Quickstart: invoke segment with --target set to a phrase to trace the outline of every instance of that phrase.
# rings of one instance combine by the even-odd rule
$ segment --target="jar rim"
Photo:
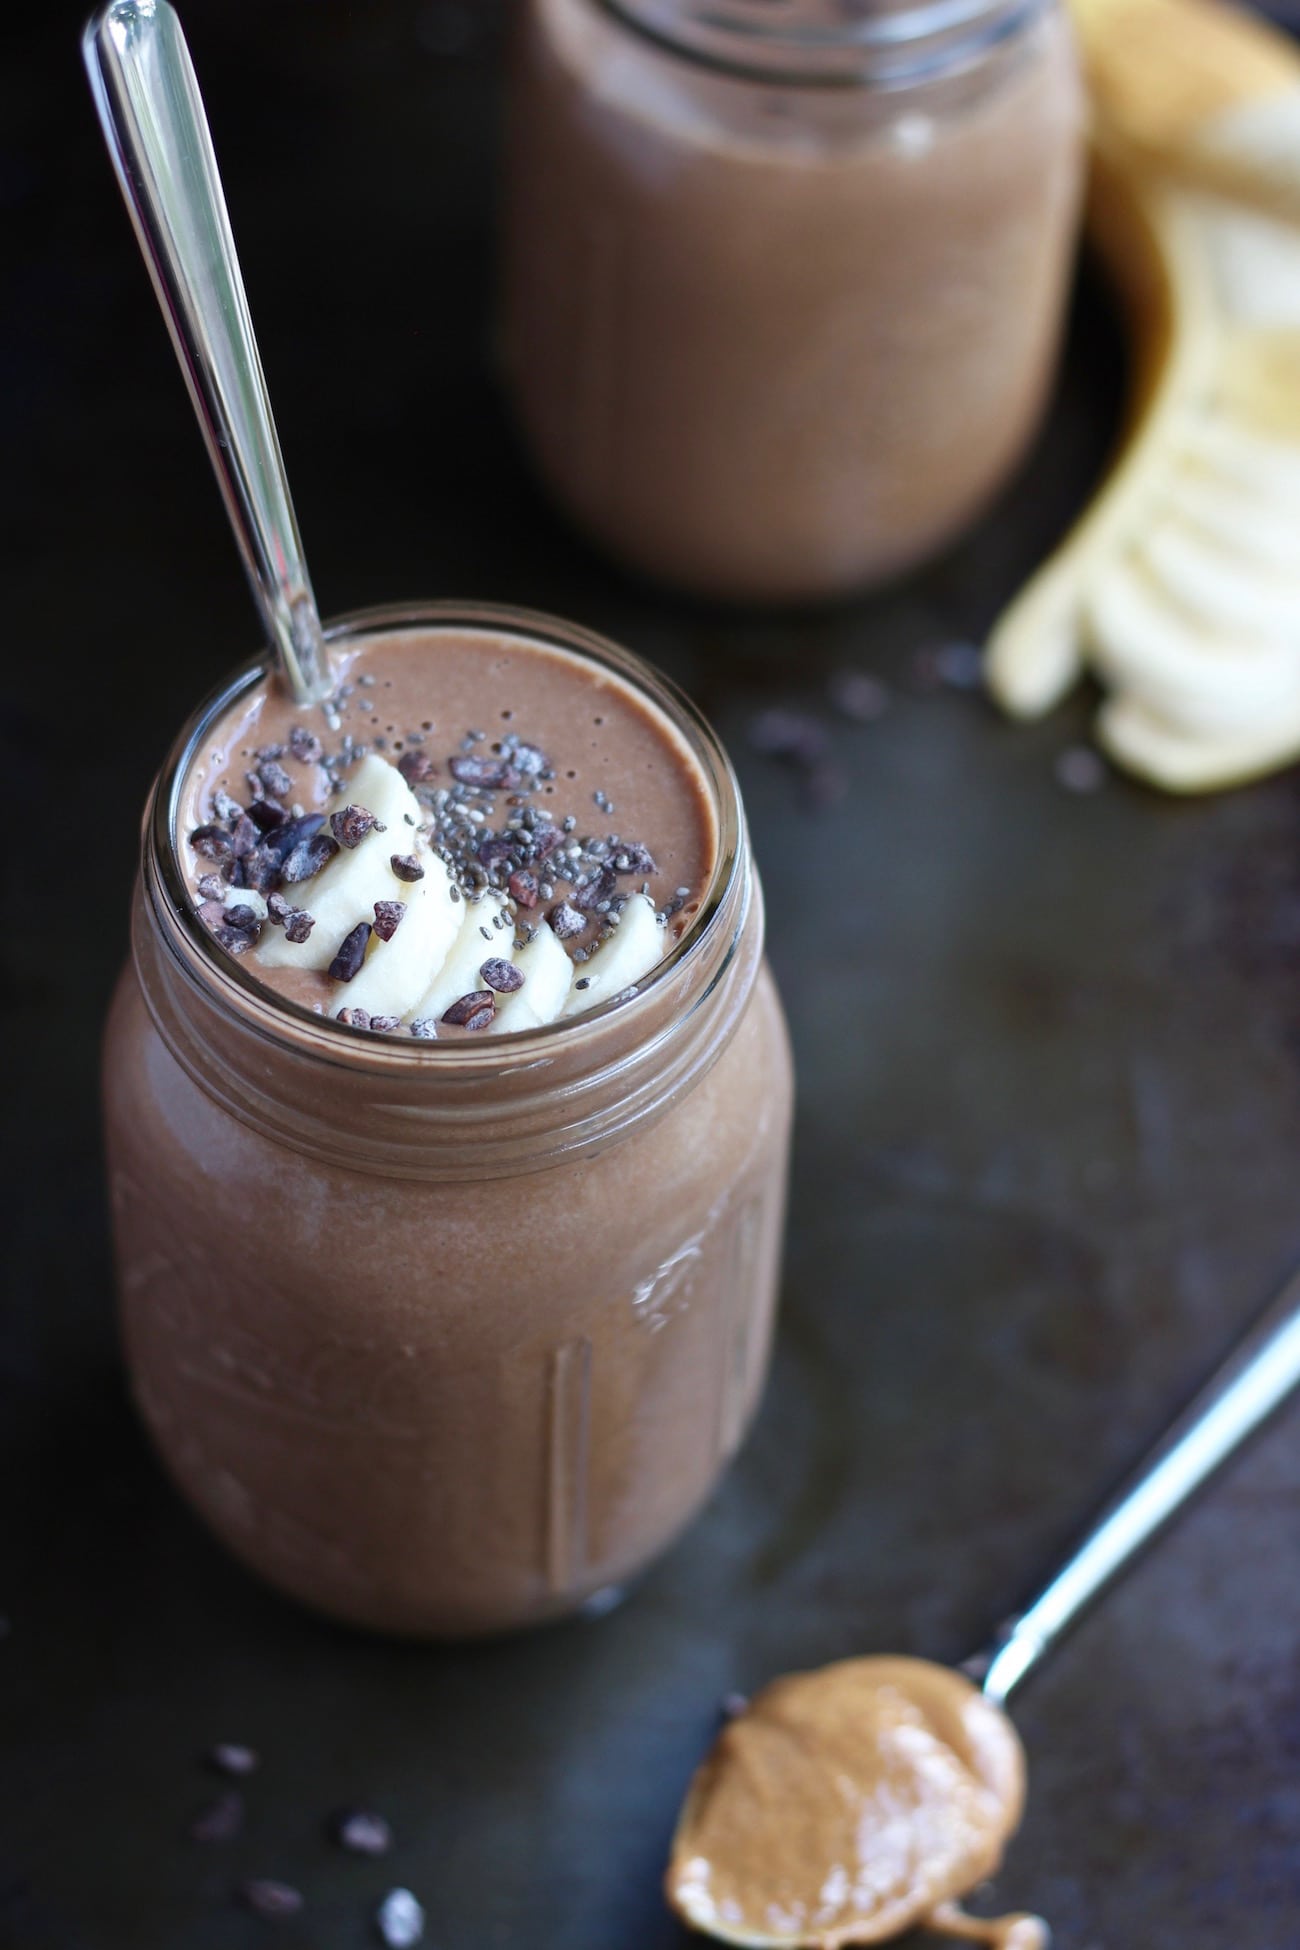
[[[491,631],[540,642],[610,670],[660,713],[685,741],[709,792],[717,825],[716,858],[698,910],[669,953],[636,985],[636,994],[612,997],[573,1017],[479,1041],[376,1037],[347,1032],[312,1009],[279,994],[219,949],[198,916],[181,863],[179,832],[182,795],[193,760],[215,720],[268,673],[266,652],[245,663],[201,701],[179,732],[154,783],[144,823],[146,865],[156,877],[167,943],[192,977],[202,980],[207,995],[235,1009],[247,1027],[281,1047],[290,1041],[302,1056],[379,1076],[420,1069],[479,1077],[519,1069],[568,1048],[618,1014],[629,1021],[665,984],[707,954],[746,866],[747,844],[739,788],[730,760],[708,721],[682,689],[640,657],[594,631],[547,613],[506,605],[452,600],[370,606],[329,619],[323,628],[326,646],[356,644],[368,637],[422,629]]]
[[[1057,0],[869,0],[859,9],[819,13],[819,0],[684,0],[594,0],[606,14],[661,49],[726,77],[803,87],[882,88],[901,87],[938,78],[978,62],[1003,42],[1021,33]]]

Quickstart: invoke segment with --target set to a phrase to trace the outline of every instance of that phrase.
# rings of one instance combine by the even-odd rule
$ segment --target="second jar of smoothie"
[[[765,1374],[779,1262],[790,1105],[789,1059],[780,1008],[762,957],[762,905],[732,771],[703,721],[642,664],[589,634],[517,612],[444,608],[367,613],[330,631],[335,691],[322,707],[295,707],[260,667],[248,668],[188,726],[158,783],[146,824],[131,955],[108,1026],[107,1135],[125,1345],[136,1400],[164,1459],[190,1500],[236,1553],[281,1588],[348,1621],[415,1636],[494,1631],[562,1614],[642,1568],[699,1508],[750,1423]]]
[[[1021,456],[1040,416],[1055,362],[1074,245],[1081,178],[1081,93],[1068,27],[1058,0],[928,0],[525,0],[510,105],[504,291],[507,372],[526,439],[547,482],[581,525],[634,568],[722,600],[785,601],[828,597],[882,580],[935,550],[977,514]]]

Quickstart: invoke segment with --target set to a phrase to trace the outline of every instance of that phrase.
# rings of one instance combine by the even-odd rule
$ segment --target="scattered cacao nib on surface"
[[[464,753],[453,756],[449,761],[449,769],[453,778],[459,783],[487,790],[510,789],[520,783],[521,775],[504,757],[486,756]]]
[[[548,757],[540,748],[517,740],[507,740],[507,747],[510,764],[524,777],[532,779],[554,777],[554,770]]]
[[[240,1894],[244,1903],[254,1914],[266,1919],[277,1920],[300,1914],[305,1905],[301,1892],[289,1885],[272,1879],[260,1878],[243,1883]]]
[[[365,1810],[351,1810],[336,1817],[332,1825],[333,1836],[338,1845],[349,1852],[371,1857],[381,1856],[389,1852],[393,1843],[392,1831],[387,1821],[380,1815]]]
[[[838,714],[854,723],[865,724],[875,722],[885,714],[890,704],[890,693],[886,685],[868,673],[857,669],[845,668],[832,673],[827,686],[829,701]]]
[[[197,890],[205,901],[222,901],[226,884],[219,874],[208,873],[200,877],[197,883]]]
[[[360,922],[345,937],[327,971],[330,978],[341,983],[351,982],[359,972],[363,964],[372,929],[370,923]]]
[[[414,854],[393,854],[390,858],[390,865],[393,872],[398,879],[406,883],[415,883],[425,877],[425,868]]]
[[[234,1743],[219,1743],[209,1750],[207,1758],[209,1763],[216,1771],[232,1777],[243,1778],[255,1773],[260,1765],[260,1757],[256,1751],[245,1745]]]
[[[225,920],[228,925],[242,932],[252,932],[260,926],[260,917],[253,908],[245,904],[233,904],[225,909]]]
[[[245,905],[228,909],[218,901],[204,901],[197,910],[198,916],[219,945],[233,956],[241,956],[256,943],[260,933],[261,923],[254,911]]]
[[[612,867],[602,866],[595,874],[574,892],[571,898],[573,907],[582,913],[588,914],[597,910],[601,902],[608,901],[616,891],[617,877]]]
[[[484,961],[480,968],[480,976],[487,989],[503,994],[515,993],[524,986],[525,976],[513,963],[500,958],[493,957]]]
[[[490,872],[509,861],[516,853],[515,842],[504,836],[493,836],[484,839],[476,848],[476,856],[480,864]]]
[[[315,917],[306,910],[292,909],[284,922],[286,939],[296,945],[302,945],[307,941],[315,924]]]
[[[507,883],[507,891],[520,907],[531,909],[537,904],[539,883],[536,876],[527,870],[521,869],[510,874]]]
[[[1088,746],[1072,746],[1061,752],[1054,763],[1054,774],[1057,784],[1065,791],[1082,796],[1094,793],[1102,788],[1106,781],[1107,767],[1100,754]]]
[[[567,901],[562,901],[549,911],[547,918],[551,927],[559,939],[564,940],[572,939],[583,932],[587,925],[586,917],[573,905]]]
[[[372,1015],[370,1026],[372,1032],[380,1034],[389,1034],[401,1028],[401,1017],[391,1014]]]
[[[563,841],[564,833],[560,826],[549,821],[534,828],[532,834],[532,856],[535,861],[545,860]]]
[[[385,827],[369,809],[350,803],[345,808],[330,815],[330,826],[335,839],[344,847],[354,849],[372,831],[385,831]]]
[[[372,1019],[368,1011],[362,1008],[343,1008],[335,1015],[335,1021],[345,1026],[368,1031],[372,1026]]]
[[[381,942],[387,942],[392,939],[406,912],[406,903],[398,900],[379,900],[374,903],[374,933]]]
[[[193,1840],[203,1843],[223,1843],[234,1839],[242,1830],[245,1808],[243,1796],[234,1790],[221,1795],[199,1814],[190,1825],[189,1834]]]
[[[770,708],[760,712],[751,720],[748,735],[752,748],[765,756],[789,759],[801,764],[811,764],[823,755],[828,745],[828,734],[825,726],[816,718],[805,712],[783,708]]]
[[[444,1023],[473,1030],[485,1029],[495,1017],[495,1000],[491,991],[487,989],[463,995],[451,1004],[441,1018]]]
[[[217,819],[232,825],[242,814],[244,809],[241,804],[222,788],[218,788],[211,796],[211,808]]]
[[[232,856],[234,849],[232,836],[221,827],[214,825],[196,827],[189,835],[189,845],[200,857],[213,861],[224,861]]]
[[[273,798],[283,799],[293,792],[293,780],[277,758],[267,758],[259,767],[258,777],[266,793]]]
[[[319,737],[304,726],[295,725],[290,732],[289,749],[293,757],[301,763],[318,763],[323,755],[323,748]]]
[[[388,1950],[411,1950],[423,1940],[425,1927],[425,1912],[411,1891],[404,1888],[394,1888],[384,1899],[377,1913],[376,1926],[381,1940]]]
[[[296,884],[313,877],[320,872],[339,851],[338,843],[328,834],[318,832],[293,848],[283,862],[281,870],[282,880],[287,884]]]
[[[435,1040],[437,1036],[437,1027],[434,1019],[426,1017],[413,1020],[409,1027],[411,1036],[418,1040]]]
[[[435,776],[437,768],[429,754],[422,750],[408,750],[403,752],[397,763],[397,769],[408,784],[413,785],[424,783]]]

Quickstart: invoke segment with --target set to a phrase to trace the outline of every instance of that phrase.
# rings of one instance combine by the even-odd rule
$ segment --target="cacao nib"
[[[295,725],[289,735],[289,749],[294,758],[303,763],[314,763],[319,761],[323,755],[323,749],[319,737],[302,725]]]
[[[507,891],[522,908],[531,909],[538,903],[538,880],[534,874],[526,870],[518,870],[509,876],[507,883]]]
[[[243,858],[254,851],[260,841],[259,829],[248,814],[243,814],[236,823],[231,836],[233,849],[236,858]]]
[[[218,788],[212,795],[211,803],[213,812],[219,820],[232,824],[239,819],[243,811],[242,805],[223,789]]]
[[[436,774],[436,766],[428,753],[421,750],[408,750],[403,752],[398,761],[397,769],[410,785],[424,783]]]
[[[282,868],[282,879],[287,884],[295,884],[313,877],[320,872],[339,851],[338,843],[328,834],[317,832],[311,837],[295,846],[285,859]]]
[[[374,903],[374,932],[380,941],[385,942],[391,940],[401,922],[406,911],[406,902],[392,900],[381,900]]]
[[[330,978],[341,983],[351,982],[361,969],[372,930],[369,923],[360,922],[345,937],[327,971]]]
[[[511,860],[517,849],[512,841],[503,837],[491,837],[483,840],[476,849],[476,856],[480,863],[490,872]]]
[[[338,1012],[335,1020],[345,1026],[350,1026],[362,1030],[369,1030],[372,1026],[372,1019],[368,1011],[361,1007],[351,1008],[345,1007]]]
[[[450,759],[449,767],[452,777],[460,783],[488,790],[510,789],[520,783],[520,773],[503,757],[458,754]]]
[[[272,797],[282,800],[293,792],[293,780],[277,759],[268,758],[259,767],[259,779],[266,793]]]
[[[644,878],[657,873],[657,864],[646,846],[636,843],[621,846],[615,854],[612,865],[618,875],[629,874]]]
[[[547,918],[553,930],[559,939],[566,940],[572,939],[583,932],[587,925],[586,917],[573,905],[567,901],[562,901],[552,908]]]
[[[384,1034],[393,1032],[401,1026],[401,1017],[391,1014],[372,1015],[370,1025],[372,1032]]]
[[[609,900],[616,890],[616,875],[612,867],[603,866],[572,894],[572,905],[582,913],[590,913],[596,910],[601,902]]]
[[[416,856],[411,854],[403,855],[395,854],[390,857],[390,865],[395,876],[400,880],[407,883],[413,883],[425,878],[425,869]]]
[[[531,852],[534,860],[539,861],[546,859],[562,842],[564,838],[563,830],[552,822],[534,827],[531,837],[532,841]]]
[[[249,809],[249,816],[263,835],[282,828],[289,818],[287,810],[278,800],[263,799],[254,803]]]
[[[330,815],[330,824],[333,836],[343,846],[353,850],[373,830],[387,830],[370,810],[355,804],[350,804],[341,810]]]
[[[485,1029],[495,1017],[495,1000],[491,991],[486,989],[480,991],[467,993],[452,1003],[440,1019],[445,1023],[473,1030]]]
[[[293,909],[284,922],[286,939],[292,943],[300,945],[306,942],[315,924],[315,917],[305,910]]]
[[[492,957],[485,961],[480,968],[480,977],[488,989],[501,994],[509,994],[517,991],[523,986],[525,977],[514,964],[501,958]]]
[[[275,830],[264,837],[263,846],[273,848],[281,862],[299,845],[319,832],[324,824],[324,815],[319,813],[286,818]]]
[[[206,825],[195,828],[189,835],[189,844],[200,857],[213,861],[222,861],[231,857],[234,849],[231,835],[217,825]]]
[[[281,885],[282,875],[280,859],[275,850],[267,847],[259,847],[242,861],[242,885],[266,895]]]

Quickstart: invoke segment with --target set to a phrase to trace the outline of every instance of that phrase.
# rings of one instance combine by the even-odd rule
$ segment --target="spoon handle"
[[[1086,1607],[1225,1460],[1248,1438],[1300,1382],[1300,1271],[1296,1272],[1168,1431],[1078,1547],[1029,1607],[1005,1627],[994,1647],[968,1664],[988,1697],[1002,1704]]]
[[[179,19],[167,0],[114,0],[91,17],[82,36],[83,57],[114,167],[194,404],[250,580],[285,677],[300,704],[320,698],[329,686],[319,617],[309,580],[204,109]]]

